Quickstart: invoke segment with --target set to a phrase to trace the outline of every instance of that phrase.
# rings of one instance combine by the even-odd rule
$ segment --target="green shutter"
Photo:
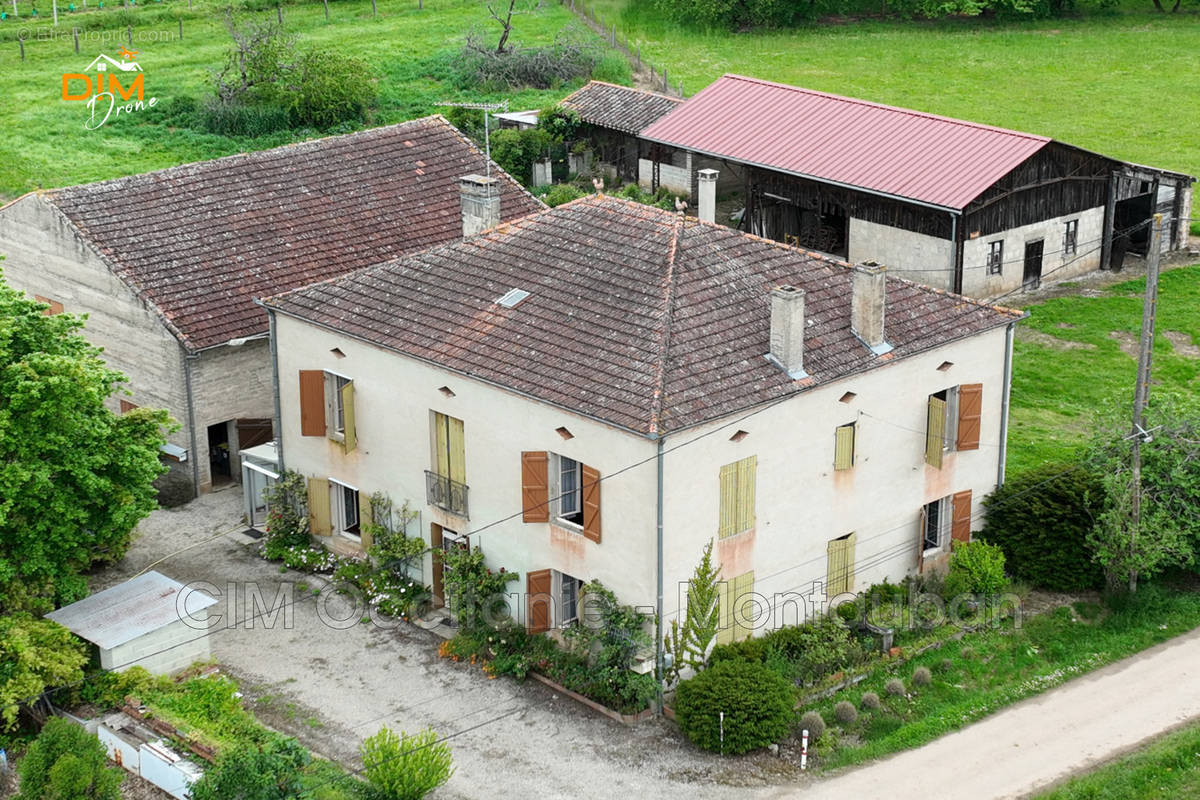
[[[756,522],[755,506],[756,502],[756,456],[751,456],[738,462],[738,513],[737,526],[738,532],[749,530],[755,526]]]
[[[737,483],[737,463],[723,465],[720,470],[720,487],[719,526],[718,533],[720,538],[725,538],[737,532],[736,527]]]
[[[734,632],[730,602],[730,581],[722,580],[718,585],[718,605],[719,609],[718,630],[716,640],[718,645],[732,643]]]
[[[941,469],[944,444],[947,402],[931,395],[928,401],[927,424],[927,433],[925,459],[926,463]]]
[[[718,535],[723,538],[746,531],[754,527],[756,522],[755,510],[756,494],[756,456],[751,456],[736,462],[722,466],[720,470],[720,501]]]
[[[461,484],[466,484],[465,467],[465,447],[464,426],[462,420],[450,417],[448,420],[449,478]]]
[[[830,598],[843,593],[852,592],[854,583],[855,549],[855,534],[851,533],[847,536],[828,542],[828,561],[826,581],[826,595]]]
[[[748,614],[755,613],[757,605],[749,601],[754,589],[754,572],[750,571],[738,576],[733,580],[731,609],[732,625],[732,635],[735,640],[747,639],[751,634],[756,620],[746,618]]]
[[[345,384],[340,391],[343,411],[344,429],[343,445],[345,452],[355,451],[357,442],[355,411],[355,397],[354,384],[351,380]]]
[[[847,470],[853,466],[855,445],[856,425],[852,423],[837,427],[835,434],[835,453],[834,466],[836,470]]]

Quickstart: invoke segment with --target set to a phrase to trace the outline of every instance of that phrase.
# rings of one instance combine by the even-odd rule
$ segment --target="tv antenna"
[[[437,103],[436,105],[484,111],[485,135],[486,176],[489,180],[489,194],[491,190],[490,177],[491,160],[490,155],[490,129],[489,116],[490,112],[502,111],[507,112],[509,108],[509,102],[506,100],[493,103],[471,102],[452,102],[448,101]]]

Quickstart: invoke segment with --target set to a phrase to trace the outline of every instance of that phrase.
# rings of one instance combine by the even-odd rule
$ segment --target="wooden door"
[[[1042,273],[1044,241],[1040,239],[1035,241],[1027,242],[1025,246],[1024,265],[1024,273],[1023,286],[1028,289],[1035,289],[1039,286]]]

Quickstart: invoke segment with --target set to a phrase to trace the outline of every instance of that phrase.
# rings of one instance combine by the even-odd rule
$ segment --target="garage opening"
[[[1155,195],[1151,182],[1143,181],[1140,186],[1142,193],[1115,203],[1111,265],[1111,269],[1120,269],[1125,255],[1131,253],[1147,256],[1150,233],[1149,225],[1145,223],[1152,217]]]

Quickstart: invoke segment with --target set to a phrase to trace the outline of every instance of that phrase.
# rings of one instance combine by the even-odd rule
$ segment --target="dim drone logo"
[[[158,101],[156,97],[145,98],[144,69],[135,59],[139,52],[122,46],[119,51],[120,61],[101,52],[81,73],[62,73],[62,100],[67,101],[84,101],[90,114],[83,124],[88,130],[95,130],[123,113],[128,114],[154,107]],[[121,78],[122,73],[128,77]]]

